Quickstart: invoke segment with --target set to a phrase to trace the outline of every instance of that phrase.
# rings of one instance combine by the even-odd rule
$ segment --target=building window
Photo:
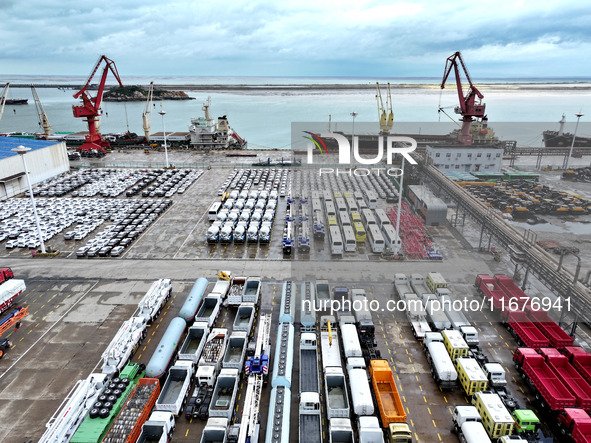
[[[446,156],[448,158],[452,157],[451,156],[451,153],[447,153]]]
[[[441,157],[440,156],[440,153],[436,153],[435,156],[437,158]]]
[[[478,153],[477,156],[477,158],[481,158],[482,157],[482,153]]]
[[[498,153],[496,154],[496,158],[498,158],[502,155],[499,153]]]
[[[461,153],[457,153],[456,155],[456,159],[462,158],[461,157],[462,154]]]
[[[490,159],[491,157],[491,153],[487,153],[487,158]]]
[[[468,159],[471,159],[472,157],[472,153],[468,153],[467,156]]]
[[[449,169],[449,165],[445,165],[445,169]]]
[[[456,163],[455,168],[455,169],[459,169],[460,165],[457,165]]]

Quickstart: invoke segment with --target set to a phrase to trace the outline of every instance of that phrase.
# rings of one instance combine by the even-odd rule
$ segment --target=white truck
[[[146,337],[147,320],[143,317],[132,317],[124,322],[110,343],[102,354],[103,365],[102,366],[102,372],[108,376],[113,376],[119,372],[127,363],[138,348],[140,343]]]
[[[214,390],[209,408],[209,417],[221,417],[230,420],[234,411],[234,407],[240,378],[239,371],[236,369],[225,368],[220,371]]]
[[[451,323],[449,319],[444,311],[439,298],[434,295],[423,295],[423,302],[429,323],[434,330],[438,331],[451,328]]]
[[[244,284],[242,298],[242,302],[253,303],[257,305],[259,301],[261,289],[261,277],[249,277]]]
[[[216,294],[220,295],[223,301],[227,297],[230,287],[232,283],[232,273],[229,271],[225,271],[219,274],[220,278],[216,282],[213,288],[209,294]]]
[[[341,337],[343,345],[343,351],[346,358],[355,357],[362,357],[362,351],[357,332],[357,329],[354,323],[355,319],[352,316],[353,324],[349,323],[346,323],[342,320],[340,323],[340,327]]]
[[[316,443],[322,443],[321,411],[319,394],[316,392],[300,392],[299,415],[299,442]]]
[[[206,342],[209,331],[209,327],[207,323],[203,322],[196,322],[188,330],[187,336],[180,348],[178,356],[179,360],[189,360],[196,364],[198,362]]]
[[[426,284],[424,277],[420,274],[416,274],[411,274],[410,284],[414,292],[422,299],[426,296],[433,295],[433,290],[432,292]]]
[[[348,371],[352,406],[353,412],[358,416],[366,416],[374,414],[374,404],[372,398],[371,390],[368,379],[366,369],[357,369],[353,368]]]
[[[204,298],[201,304],[201,306],[195,317],[195,322],[205,322],[209,327],[213,326],[219,314],[222,303],[221,295],[217,294],[210,294]]]
[[[206,425],[203,430],[201,438],[200,443],[226,443],[227,434],[227,430],[229,426],[229,420],[226,418],[216,417],[212,417],[208,419],[208,420]]]
[[[178,417],[189,395],[189,390],[194,372],[193,362],[186,360],[178,360],[176,364],[169,369],[167,377],[154,408],[157,411],[169,412]]]
[[[487,377],[489,382],[489,386],[496,388],[503,388],[507,386],[506,376],[506,372],[500,363],[494,362],[490,362],[483,365],[483,371]]]
[[[349,400],[347,390],[347,385],[344,372],[340,366],[338,367],[327,367],[324,371],[325,393],[327,417],[328,419],[337,418],[347,418],[350,414]]]
[[[88,376],[87,379],[78,381],[64,400],[56,412],[46,424],[47,429],[39,441],[42,443],[63,443],[68,442],[73,435],[108,383],[108,379],[106,374],[93,373]]]
[[[212,387],[214,387],[217,376],[217,370],[215,366],[199,365],[196,372],[195,377],[195,381],[197,386],[201,386],[206,385]]]
[[[317,337],[315,332],[306,332],[301,334],[300,347],[300,392],[319,392],[318,358],[317,351]]]
[[[228,330],[224,328],[213,328],[210,332],[201,355],[199,362],[199,366],[214,366],[217,373],[221,368],[221,366],[226,347],[228,336]]]
[[[228,294],[227,298],[224,302],[229,306],[239,306],[242,302],[242,295],[247,277],[242,277],[238,276],[233,278]]]
[[[357,421],[357,425],[359,438],[359,443],[384,443],[384,434],[380,425],[378,418],[374,416],[360,416]]]
[[[172,288],[170,279],[159,279],[153,283],[138,305],[138,316],[145,318],[148,323],[151,323],[159,314],[162,308],[171,295],[171,290]]]
[[[426,356],[431,366],[431,371],[434,379],[439,386],[443,389],[453,390],[457,384],[458,375],[454,365],[447,351],[443,342],[443,338],[441,334],[437,332],[430,332],[425,335],[424,343]]]
[[[254,303],[242,303],[238,308],[233,326],[233,331],[244,331],[250,334],[254,320],[255,315],[256,311]]]
[[[172,437],[172,434],[175,428],[175,420],[173,414],[169,412],[153,411],[148,420],[143,424],[141,433],[136,443],[166,443],[170,441]]]
[[[405,300],[408,294],[415,294],[411,287],[407,278],[405,274],[397,273],[395,275],[394,284],[396,291],[398,295],[401,300]]]
[[[413,293],[413,294],[405,294],[406,310],[406,315],[409,322],[410,322],[411,328],[416,339],[420,341],[424,339],[426,333],[431,331],[424,307],[421,301],[417,295]]]
[[[248,334],[244,331],[235,331],[229,336],[228,344],[222,364],[222,368],[233,368],[241,371],[244,366],[244,362],[247,344],[248,344]]]
[[[452,421],[454,426],[454,430],[458,435],[460,442],[465,443],[492,443],[486,431],[481,422],[481,417],[475,406],[456,406],[452,414]]]
[[[329,443],[355,443],[351,422],[349,418],[334,418],[329,421]]]
[[[467,344],[471,347],[475,347],[479,345],[478,331],[473,327],[463,311],[453,308],[455,299],[451,292],[448,288],[437,288],[437,292],[436,296],[438,297],[451,324],[452,328],[460,332],[464,338]]]

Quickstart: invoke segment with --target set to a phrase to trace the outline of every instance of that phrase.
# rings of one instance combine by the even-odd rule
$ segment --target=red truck
[[[509,299],[505,302],[507,303],[511,303],[512,308],[518,307],[521,311],[528,302],[529,298],[515,283],[512,278],[508,277],[504,275],[495,275],[495,279],[500,287],[505,293]],[[505,309],[509,309],[508,308],[507,304]]]
[[[8,267],[0,267],[0,284],[4,283],[5,281],[10,279],[15,277],[14,276],[13,271]]]
[[[531,348],[517,348],[514,354],[513,359],[517,368],[521,369],[528,383],[534,392],[537,400],[541,401],[543,408],[547,406],[553,411],[557,411],[574,406],[576,402],[575,398],[558,378],[552,369],[545,362],[544,357]]]
[[[576,443],[587,443],[591,441],[591,418],[584,410],[572,408],[565,408],[558,416],[558,424],[561,434],[570,436],[574,441]]]
[[[492,303],[494,309],[502,310],[504,309],[508,309],[509,303],[509,299],[493,277],[485,274],[480,274],[476,276],[475,285],[483,295],[486,298]]]
[[[572,346],[574,342],[574,338],[570,336],[555,322],[551,319],[546,311],[542,310],[535,310],[529,305],[525,310],[527,315],[544,334],[550,340],[550,344],[557,349],[561,349],[567,346]]]
[[[576,368],[586,381],[591,382],[591,354],[588,353],[583,349],[579,347],[565,347],[564,352],[567,357],[572,365]]]
[[[576,407],[586,410],[591,410],[591,387],[588,382],[584,380],[580,373],[568,362],[568,358],[560,354],[554,349],[542,349],[541,352],[550,368],[555,372],[558,377],[576,398]]]
[[[550,342],[528,317],[524,311],[508,311],[508,310],[501,313],[501,321],[505,323],[517,340],[519,345],[523,344],[526,346],[537,350],[543,347],[549,347]]]

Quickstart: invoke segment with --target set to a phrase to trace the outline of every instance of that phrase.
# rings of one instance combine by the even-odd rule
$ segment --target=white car
[[[18,245],[18,240],[14,239],[11,239],[6,242],[5,246],[7,249],[11,249],[17,247]]]

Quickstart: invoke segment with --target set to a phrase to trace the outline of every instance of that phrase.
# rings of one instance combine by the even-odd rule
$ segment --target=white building
[[[492,172],[497,172],[501,170],[503,153],[503,148],[494,146],[472,145],[467,146],[463,145],[446,145],[438,146],[426,146],[426,158],[428,162],[443,171],[452,171],[475,172],[481,171]]]
[[[29,139],[13,137],[0,137],[0,200],[22,193],[27,191],[27,182],[25,177],[22,159],[12,149],[21,145],[32,149],[28,153],[24,154],[32,186],[68,171],[70,167],[65,143],[61,142]]]

